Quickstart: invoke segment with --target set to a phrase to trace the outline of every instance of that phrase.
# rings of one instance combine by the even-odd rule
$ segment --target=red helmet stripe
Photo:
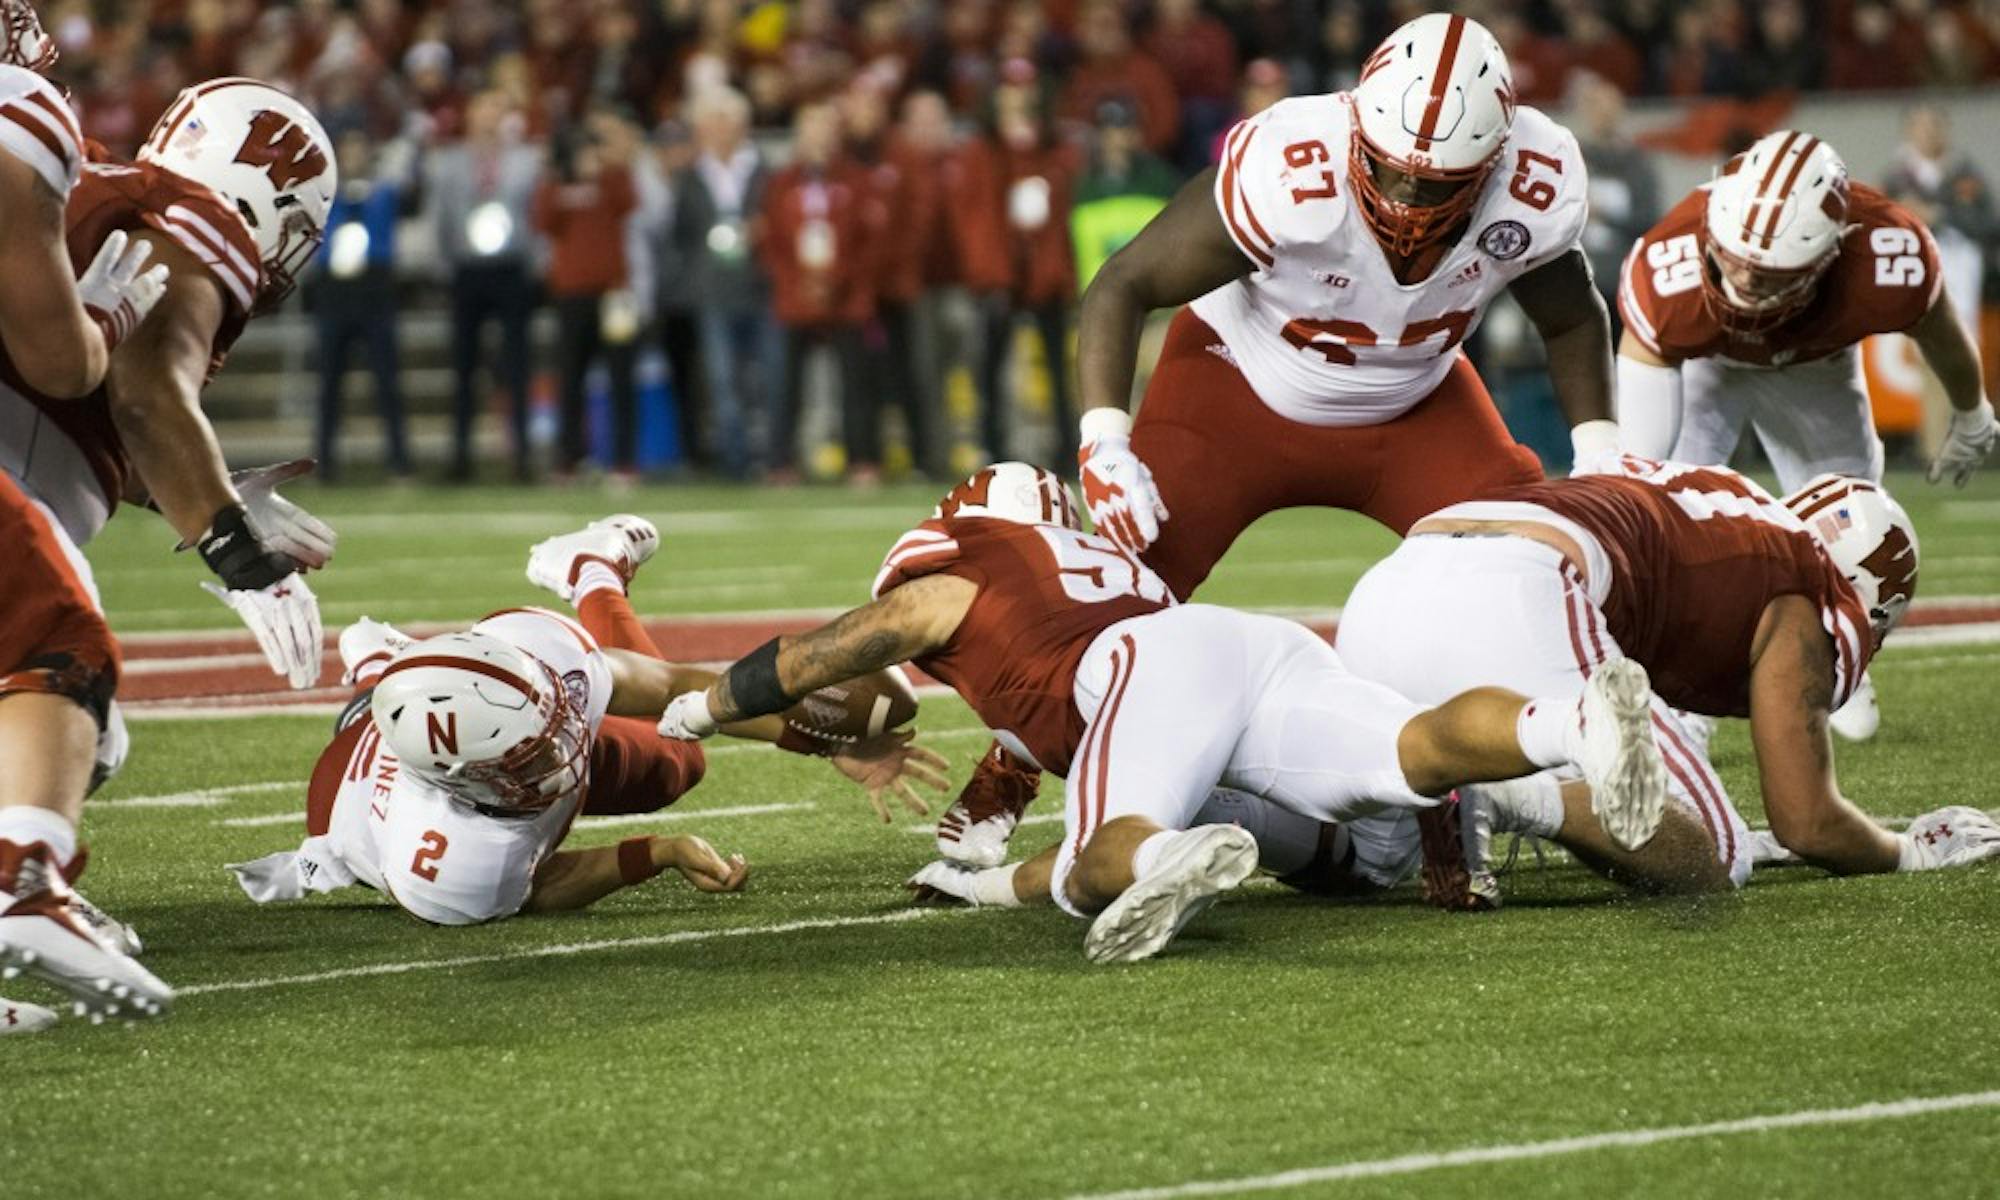
[[[1762,179],[1745,208],[1742,235],[1746,243],[1755,236],[1754,228],[1756,216],[1784,161],[1786,154],[1799,136],[1798,131],[1790,131],[1773,156]]]
[[[1776,233],[1778,220],[1783,210],[1784,198],[1790,194],[1810,155],[1819,144],[1819,139],[1810,136],[1801,148],[1782,184],[1769,205],[1770,214],[1762,236],[1763,243],[1766,249],[1770,248]]]
[[[1466,21],[1464,16],[1454,15],[1450,18],[1443,44],[1438,67],[1430,82],[1430,89],[1417,137],[1417,149],[1428,150],[1434,135],[1449,85],[1449,80],[1460,45]]]
[[[453,655],[423,655],[397,661],[382,673],[382,680],[406,670],[427,667],[438,667],[460,670],[490,678],[514,688],[530,700],[538,699],[536,690],[528,681],[504,669],[476,659]]]

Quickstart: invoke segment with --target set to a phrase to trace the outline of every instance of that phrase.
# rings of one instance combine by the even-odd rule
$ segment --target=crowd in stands
[[[832,364],[845,470],[865,482],[884,460],[884,413],[895,410],[915,470],[947,474],[942,379],[962,365],[978,385],[977,439],[993,458],[1016,452],[1009,348],[1029,329],[1047,366],[1058,463],[1074,458],[1066,357],[1074,298],[1091,271],[1213,156],[1229,124],[1287,94],[1344,89],[1385,32],[1432,5],[1412,0],[418,0],[170,0],[69,3],[43,8],[88,135],[127,154],[183,83],[229,73],[261,77],[306,97],[336,140],[346,185],[310,299],[321,333],[322,459],[333,470],[341,375],[354,348],[363,348],[391,434],[385,460],[407,472],[397,377],[398,224],[423,213],[450,306],[457,476],[473,473],[471,428],[491,388],[509,397],[516,472],[529,476],[530,315],[542,304],[554,311],[560,418],[554,469],[570,473],[591,456],[585,379],[600,366],[610,394],[609,469],[636,468],[638,352],[652,345],[670,365],[683,450],[697,466],[738,477],[796,478],[800,401],[815,357]],[[1521,101],[1544,106],[1601,87],[1604,106],[1624,95],[1754,96],[1782,90],[1968,86],[2000,78],[2000,0],[1477,0],[1454,7],[1485,22],[1507,48]],[[1610,170],[1634,174],[1635,199],[1602,234],[1605,249],[1625,244],[1658,206],[1606,128],[1599,138]],[[1946,205],[1964,189],[1920,174]]]

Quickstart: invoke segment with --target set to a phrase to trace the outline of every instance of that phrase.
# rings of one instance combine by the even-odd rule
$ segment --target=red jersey
[[[986,516],[930,519],[897,541],[885,560],[872,592],[878,598],[909,580],[936,573],[956,574],[980,589],[960,625],[943,648],[915,660],[920,668],[953,687],[995,732],[1016,743],[1045,771],[1066,776],[1084,729],[1073,699],[1074,675],[1085,650],[1102,631],[1119,621],[1160,611],[1175,603],[1161,579],[1108,540],[1055,525],[1026,525]]]
[[[223,292],[225,315],[213,341],[209,378],[221,368],[228,351],[245,326],[262,284],[261,256],[254,239],[236,210],[207,187],[152,165],[88,163],[69,198],[66,211],[67,247],[74,269],[81,274],[113,230],[153,230],[172,239],[204,264]],[[0,351],[0,385],[28,402],[78,447],[112,509],[124,493],[131,465],[111,420],[106,387],[80,399],[51,399],[27,386],[6,356]]]
[[[1767,605],[1782,595],[1802,595],[1816,606],[1834,649],[1834,708],[1844,702],[1874,652],[1872,632],[1860,598],[1797,517],[1751,480],[1725,468],[1684,466],[1625,456],[1623,475],[1592,475],[1507,488],[1482,499],[1530,502],[1574,522],[1598,540],[1611,566],[1609,588],[1602,606],[1610,633],[1624,654],[1647,667],[1656,693],[1676,708],[1717,716],[1748,717],[1751,653],[1755,631]]]
[[[1699,240],[1708,191],[1699,187],[1636,242],[1621,271],[1619,307],[1627,328],[1653,353],[1669,363],[1713,356],[1749,366],[1776,367],[1821,359],[1845,350],[1869,335],[1905,331],[1933,306],[1943,282],[1937,251],[1929,231],[1915,216],[1873,188],[1851,182],[1848,191],[1848,228],[1836,257],[1817,283],[1815,299],[1786,323],[1761,335],[1742,336],[1725,331],[1704,298],[1701,273],[1707,268]]]

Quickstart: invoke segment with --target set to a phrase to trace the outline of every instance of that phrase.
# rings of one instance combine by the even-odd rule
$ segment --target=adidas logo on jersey
[[[1461,269],[1447,286],[1448,290],[1470,283],[1474,283],[1482,279],[1482,267],[1480,261],[1475,261]]]

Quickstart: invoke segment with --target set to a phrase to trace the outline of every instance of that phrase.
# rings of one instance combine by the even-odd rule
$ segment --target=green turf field
[[[1159,1187],[1158,1195],[1221,1194],[1181,1186],[1307,1172],[1287,1196],[1990,1196],[2000,1189],[2000,1095],[1934,1114],[1799,1125],[1519,1158],[1530,1143],[2000,1090],[2000,871],[1838,881],[1797,869],[1764,873],[1739,897],[1701,903],[1631,901],[1566,863],[1517,869],[1502,913],[1454,918],[1423,907],[1409,889],[1370,906],[1316,903],[1258,881],[1208,914],[1156,962],[1106,970],[1082,960],[1082,924],[1050,912],[906,910],[897,883],[931,856],[920,825],[875,825],[862,798],[821,764],[752,747],[718,749],[703,787],[653,825],[580,829],[575,844],[608,842],[642,829],[698,831],[753,863],[743,895],[702,897],[669,876],[574,915],[458,930],[424,928],[358,891],[270,909],[247,903],[220,864],[294,845],[301,781],[328,733],[323,716],[137,722],[132,763],[90,810],[90,895],[145,934],[150,966],[184,993],[171,1019],[131,1030],[68,1024],[43,1037],[0,1039],[0,1197],[394,1196],[399,1197],[1062,1197]],[[669,540],[633,591],[643,613],[837,607],[860,599],[881,553],[933,500],[926,490],[746,492],[689,489],[631,494],[301,490],[298,497],[344,531],[338,561],[319,584],[330,628],[355,616],[450,620],[538,597],[519,574],[528,542],[616,508],[654,516]],[[1877,742],[1841,753],[1845,790],[1877,814],[1906,817],[1947,803],[2000,804],[1989,774],[2000,648],[1891,647],[1876,673],[1888,719]],[[1249,532],[1202,598],[1269,607],[1332,607],[1390,538],[1345,515],[1286,514]],[[195,588],[200,566],[144,515],[122,517],[91,550],[115,625],[127,631],[230,627],[231,616]],[[2000,478],[1956,494],[1901,483],[1924,540],[1923,596],[2000,593]],[[927,700],[920,724],[963,775],[985,741],[956,700]],[[1716,761],[1747,818],[1759,821],[1746,737],[1725,727]],[[1398,1174],[1309,1172],[1482,1147],[1508,1161],[1451,1166],[1420,1156]],[[1039,849],[1059,826],[1026,824],[1015,845]]]

